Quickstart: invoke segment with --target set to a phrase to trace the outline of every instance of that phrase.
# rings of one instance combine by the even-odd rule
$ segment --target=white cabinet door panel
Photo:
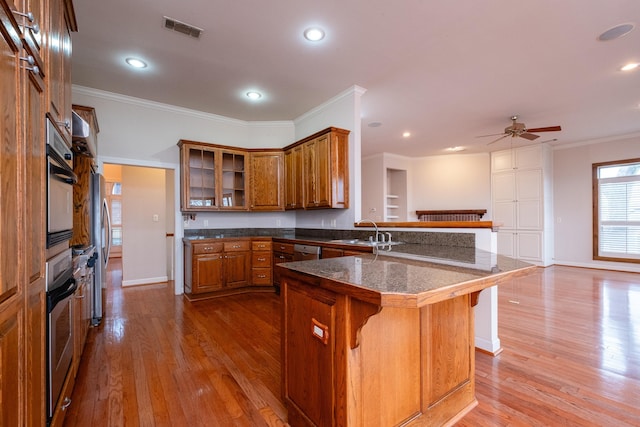
[[[516,237],[518,258],[527,260],[538,261],[542,261],[542,232],[536,232],[529,233],[523,232],[519,232]]]
[[[542,170],[536,170],[518,171],[516,175],[516,197],[518,201],[529,199],[542,199]]]
[[[492,178],[492,186],[493,200],[496,202],[512,202],[516,200],[516,195],[515,174],[511,172],[494,174]]]
[[[542,205],[540,200],[526,200],[517,202],[517,224],[516,228],[520,229],[537,230],[541,230],[543,226],[542,221]]]

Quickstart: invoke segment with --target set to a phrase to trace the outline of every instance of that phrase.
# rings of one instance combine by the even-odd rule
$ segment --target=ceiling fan
[[[512,120],[512,125],[505,128],[504,133],[498,134],[483,135],[479,137],[502,135],[500,137],[486,144],[489,145],[501,140],[509,136],[514,138],[519,137],[532,141],[540,137],[536,135],[534,133],[558,131],[561,131],[561,126],[555,126],[535,128],[528,129],[524,123],[517,123],[518,115],[514,115],[509,118]]]

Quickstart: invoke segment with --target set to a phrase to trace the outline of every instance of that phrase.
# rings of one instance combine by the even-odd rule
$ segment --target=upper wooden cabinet
[[[298,209],[303,208],[303,182],[302,149],[302,145],[298,145],[289,149],[284,152],[285,164],[285,209]]]
[[[251,197],[250,210],[258,210],[273,211],[284,210],[284,187],[283,183],[284,175],[284,153],[280,150],[252,152],[250,156],[250,163],[251,180],[250,193]]]
[[[71,125],[72,121],[71,92],[71,31],[78,31],[72,2],[68,0],[49,0],[49,17],[46,49],[48,54],[46,60],[47,66],[49,110],[54,120],[60,129],[63,136],[71,146]]]
[[[249,205],[247,196],[249,179],[248,165],[249,153],[242,150],[235,150],[215,145],[191,141],[180,140],[178,144],[180,148],[181,166],[181,211],[186,212],[196,212],[218,210],[247,210]]]
[[[287,185],[293,186],[286,193],[296,194],[299,178],[302,182],[302,207],[306,209],[329,208],[349,208],[349,200],[348,139],[349,131],[336,128],[328,128],[298,142],[293,146],[289,146],[284,150],[289,150],[298,145],[302,146],[302,168],[301,173],[286,175],[293,178],[292,182],[287,181]]]
[[[281,149],[245,149],[185,140],[179,140],[181,163],[181,212],[202,212],[224,210],[278,211],[292,209],[349,208],[348,136],[350,131],[331,127]]]

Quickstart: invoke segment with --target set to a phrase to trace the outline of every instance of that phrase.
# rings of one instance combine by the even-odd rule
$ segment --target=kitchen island
[[[480,291],[516,276],[529,273],[534,266],[509,258],[472,248],[459,248],[422,245],[399,245],[391,250],[357,256],[280,264],[275,268],[280,277],[282,297],[282,388],[291,426],[346,426],[451,425],[478,404],[475,398],[474,310]]]

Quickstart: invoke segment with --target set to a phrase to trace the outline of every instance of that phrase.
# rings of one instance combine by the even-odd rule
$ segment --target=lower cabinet
[[[294,245],[291,243],[285,243],[273,242],[273,266],[274,266],[280,263],[288,262],[292,262],[293,260]],[[273,279],[273,283],[277,291],[279,290],[280,286],[280,281],[278,276],[274,271]]]
[[[256,240],[252,241],[251,284],[255,286],[270,286],[273,284],[272,265],[272,241]]]
[[[251,239],[222,241],[200,241],[192,242],[187,239],[184,244],[185,274],[185,293],[187,297],[211,295],[229,290],[248,286],[251,282]]]

